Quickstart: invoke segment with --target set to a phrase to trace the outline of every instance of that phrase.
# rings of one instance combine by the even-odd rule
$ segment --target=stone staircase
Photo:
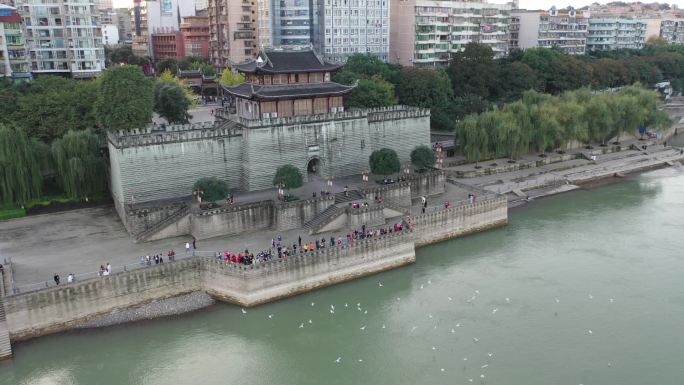
[[[152,226],[143,231],[136,235],[136,242],[140,242],[144,241],[151,236],[162,229],[174,223],[179,220],[190,212],[190,208],[186,205],[173,214],[156,223]]]
[[[333,205],[317,215],[312,219],[308,222],[304,224],[303,228],[309,231],[309,234],[313,234],[337,218],[341,215],[345,213],[345,209],[337,206]]]
[[[349,190],[345,196],[344,192],[335,193],[335,204],[346,203],[354,201],[359,201],[367,199],[360,191],[356,190]]]
[[[0,360],[10,358],[12,355],[11,345],[8,330],[4,306],[4,302],[2,297],[0,297]]]

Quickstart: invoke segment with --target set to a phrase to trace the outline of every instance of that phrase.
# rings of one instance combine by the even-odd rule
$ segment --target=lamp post
[[[404,164],[403,173],[405,178],[409,178],[408,177],[410,173],[410,168],[409,163],[407,160]]]
[[[368,171],[366,170],[364,170],[362,174],[362,179],[364,184],[364,188],[367,188],[368,179]]]
[[[443,165],[443,158],[444,154],[442,150],[442,146],[439,142],[436,146],[437,163],[437,167],[441,169]]]
[[[202,197],[204,193],[204,191],[198,189],[193,191],[193,195],[195,195],[197,197],[198,203],[202,204]]]
[[[328,178],[327,183],[328,193],[332,193],[333,187],[333,178],[332,176]]]

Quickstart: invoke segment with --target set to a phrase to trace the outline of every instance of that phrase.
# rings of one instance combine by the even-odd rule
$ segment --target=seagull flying
[[[360,330],[365,330],[366,328],[365,324],[364,326],[361,327]]]
[[[338,357],[334,362],[339,364],[340,363],[342,358],[340,357]]]
[[[304,323],[301,323],[299,326],[299,328],[304,328]]]
[[[378,286],[381,287],[383,287],[383,284],[380,282],[378,282]]]
[[[243,308],[241,309],[243,314],[246,314],[248,312]]]

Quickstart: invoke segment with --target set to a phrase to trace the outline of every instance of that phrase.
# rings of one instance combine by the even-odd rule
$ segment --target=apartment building
[[[587,51],[600,51],[622,49],[640,49],[644,47],[647,25],[646,21],[642,20],[615,18],[591,18],[589,21],[587,44]]]
[[[511,14],[509,44],[509,49],[525,49],[537,47],[550,48],[555,48],[566,54],[576,55],[585,53],[588,34],[589,19],[582,13],[571,8],[560,10],[553,7],[549,11],[527,10],[513,10]]]
[[[184,46],[185,56],[201,57],[208,60],[210,58],[209,43],[210,32],[209,23],[209,18],[200,16],[193,16],[184,18],[180,28]]]
[[[318,22],[314,24],[314,45],[317,51],[324,55],[326,59],[338,62],[345,62],[347,57],[356,53],[366,53],[374,55],[384,61],[389,61],[390,39],[390,0],[318,0],[317,10],[318,16]]]
[[[390,43],[390,62],[408,66],[435,67],[447,65],[452,55],[464,49],[469,42],[476,42],[491,47],[497,57],[505,56],[508,48],[508,31],[510,20],[511,4],[492,4],[482,1],[465,2],[430,0],[397,0],[391,2],[390,16],[391,20]]]
[[[670,18],[665,18],[661,20],[660,27],[660,37],[666,41],[671,44],[684,44],[684,19]]]
[[[119,35],[120,44],[132,44],[133,35],[132,31],[131,22],[131,10],[128,8],[118,8],[114,10],[117,14],[117,27]]]
[[[24,39],[21,24],[22,19],[14,7],[0,4],[0,77],[7,77],[16,76],[19,74],[27,73],[29,70]]]
[[[272,42],[274,46],[287,47],[309,47],[313,42],[316,26],[318,21],[315,16],[317,8],[313,0],[275,0],[271,2],[272,10]]]
[[[209,0],[208,12],[209,18],[210,35],[209,39],[211,60],[214,66],[221,69],[229,67],[234,64],[243,62],[254,57],[258,51],[257,23],[256,16],[257,4],[252,5],[252,0]]]
[[[153,33],[162,30],[166,31],[171,30],[178,31],[180,27],[180,22],[183,17],[191,16],[195,16],[195,4],[193,1],[181,0],[171,0],[149,1],[135,0],[135,5],[131,10],[130,18],[133,31],[132,48],[135,55],[142,56],[148,56],[155,60],[153,48],[151,42]]]
[[[97,76],[105,67],[104,52],[101,29],[98,23],[98,17],[97,8],[93,0],[84,0],[66,3],[59,0],[44,0],[40,2],[24,0],[16,0],[17,9],[22,18],[25,31],[26,45],[29,54],[30,70],[35,74],[68,74],[73,77],[86,78]]]

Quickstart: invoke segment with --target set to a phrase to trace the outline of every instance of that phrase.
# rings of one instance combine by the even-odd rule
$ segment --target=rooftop
[[[323,83],[312,83],[279,85],[257,85],[249,83],[244,83],[234,87],[223,87],[225,91],[232,95],[243,98],[252,99],[276,99],[289,97],[312,96],[335,95],[343,95],[352,91],[356,87],[343,85],[332,82],[325,82]]]
[[[244,63],[233,66],[240,72],[249,73],[282,73],[305,72],[322,72],[335,70],[341,67],[341,65],[325,61],[312,50],[296,50],[298,51],[270,50],[261,50],[256,59],[252,59]]]

